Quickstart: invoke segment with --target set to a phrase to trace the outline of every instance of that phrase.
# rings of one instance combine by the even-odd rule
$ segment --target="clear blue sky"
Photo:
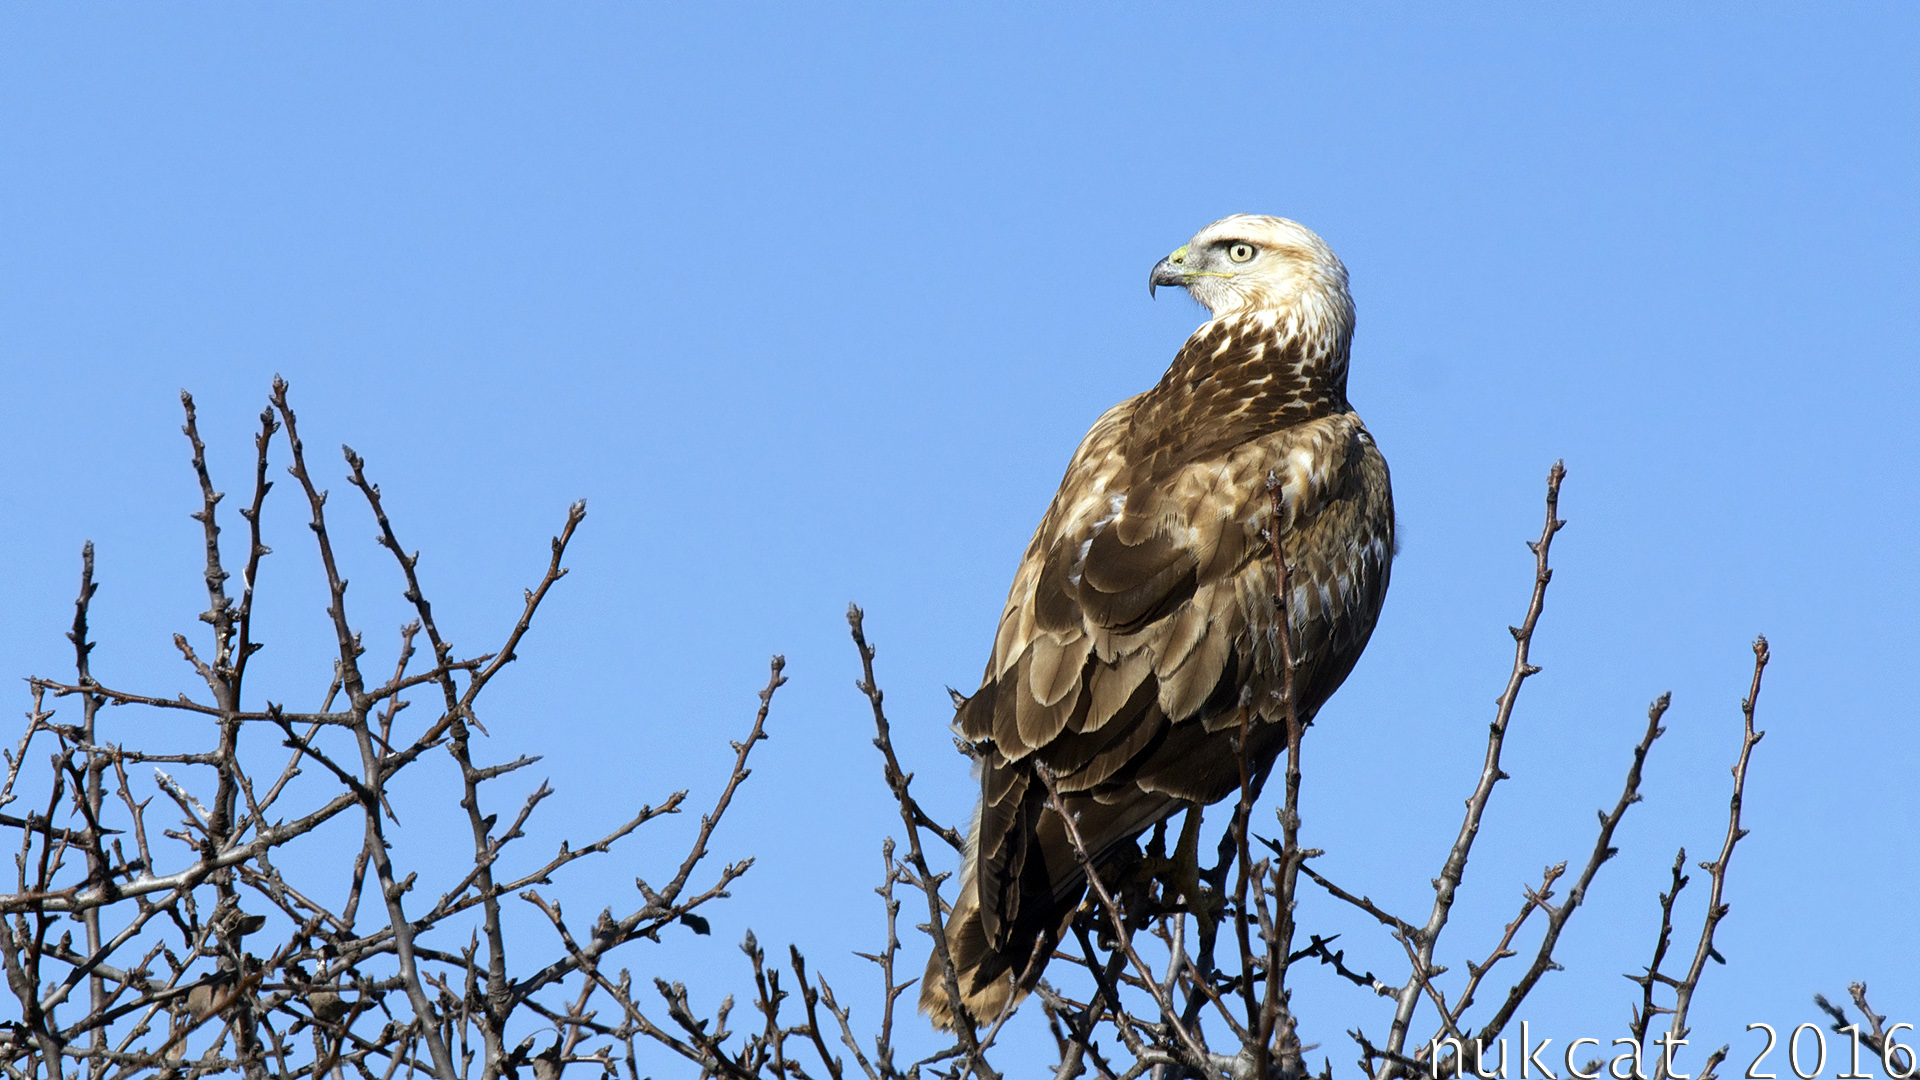
[[[1752,635],[1775,645],[1732,905],[1696,1014],[1699,1043],[1749,1046],[1745,1023],[1818,1020],[1808,997],[1864,977],[1894,1019],[1919,1020],[1914,695],[1920,123],[1920,10],[1895,4],[1481,8],[1449,18],[1423,7],[1134,7],[653,5],[8,5],[0,9],[0,374],[5,390],[0,664],[10,676],[62,672],[80,543],[99,545],[98,674],[163,693],[191,687],[167,635],[200,629],[194,494],[174,395],[192,389],[231,510],[246,482],[252,428],[274,372],[285,374],[329,484],[371,656],[383,656],[402,617],[398,583],[327,449],[346,441],[366,455],[455,644],[478,651],[507,625],[571,499],[591,499],[572,569],[488,713],[496,758],[537,751],[559,791],[531,848],[685,785],[709,800],[775,650],[791,662],[761,763],[715,851],[762,859],[703,939],[629,957],[637,968],[741,987],[740,931],[799,944],[864,1009],[871,978],[848,950],[877,944],[879,839],[898,825],[883,794],[841,611],[865,604],[902,747],[936,813],[961,819],[974,795],[948,740],[945,685],[972,688],[1015,561],[1081,433],[1105,406],[1152,383],[1200,315],[1182,296],[1146,297],[1147,268],[1201,225],[1232,211],[1281,213],[1315,227],[1348,262],[1359,312],[1351,395],[1390,459],[1405,542],[1379,633],[1309,741],[1305,837],[1337,880],[1406,911],[1424,910],[1510,656],[1547,464],[1569,463],[1556,577],[1501,787],[1456,919],[1449,963],[1483,955],[1542,864],[1584,856],[1652,697],[1671,688],[1675,704],[1637,807],[1528,1016],[1564,1038],[1623,1032],[1633,971],[1651,949],[1655,889],[1680,843],[1701,858],[1718,846]],[[326,628],[309,535],[284,483],[270,512],[261,693],[308,705],[326,683]],[[627,902],[634,873],[663,874],[692,821],[679,821],[571,880],[571,909]],[[1300,984],[1305,1034],[1346,1068],[1346,1027],[1385,1028],[1383,1006],[1315,974]],[[1397,978],[1398,947],[1313,897],[1307,925],[1348,931],[1349,958]],[[425,800],[400,831],[406,857],[443,858]],[[1696,925],[1704,874],[1682,903]]]

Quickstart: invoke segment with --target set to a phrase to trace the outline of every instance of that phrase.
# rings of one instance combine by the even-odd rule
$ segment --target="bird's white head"
[[[1216,318],[1253,311],[1270,311],[1292,315],[1306,325],[1343,336],[1351,333],[1353,314],[1346,268],[1326,243],[1311,230],[1292,220],[1273,216],[1236,214],[1209,224],[1184,245],[1159,261],[1150,273],[1150,291],[1164,284],[1183,287]]]

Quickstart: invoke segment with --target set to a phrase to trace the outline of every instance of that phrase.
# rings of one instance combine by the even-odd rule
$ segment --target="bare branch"
[[[1566,523],[1557,516],[1558,494],[1567,470],[1557,461],[1550,470],[1547,483],[1545,522],[1539,538],[1527,544],[1535,559],[1534,583],[1527,611],[1520,625],[1509,629],[1515,641],[1515,655],[1506,687],[1498,700],[1495,718],[1490,725],[1484,765],[1458,834],[1434,883],[1435,901],[1428,919],[1412,939],[1415,971],[1399,994],[1386,1048],[1389,1054],[1401,1055],[1423,980],[1431,974],[1435,947],[1447,922],[1484,812],[1496,783],[1507,776],[1501,769],[1501,755],[1508,727],[1524,681],[1541,670],[1529,662],[1530,649],[1552,575],[1548,559],[1553,538]]]
[[[1686,974],[1675,985],[1676,996],[1669,1031],[1673,1038],[1685,1038],[1689,1030],[1685,1021],[1708,958],[1719,959],[1714,947],[1715,930],[1731,908],[1724,901],[1727,872],[1735,846],[1748,832],[1741,827],[1744,791],[1751,754],[1766,733],[1754,728],[1755,711],[1765,668],[1771,655],[1765,637],[1758,637],[1753,644],[1754,662],[1749,691],[1741,704],[1743,727],[1740,753],[1732,768],[1733,786],[1729,807],[1727,830],[1719,856],[1713,861],[1699,864],[1710,876],[1707,909],[1694,957]],[[1662,1055],[1653,1072],[1653,1080],[1666,1080],[1666,1056]]]
[[[1534,985],[1545,972],[1560,967],[1552,958],[1553,950],[1567,921],[1583,901],[1587,890],[1600,867],[1618,852],[1611,844],[1614,832],[1629,807],[1642,799],[1639,790],[1645,761],[1654,743],[1665,731],[1660,723],[1670,703],[1670,697],[1664,694],[1649,706],[1646,730],[1634,750],[1622,792],[1613,809],[1599,814],[1599,829],[1593,850],[1562,905],[1555,907],[1545,902],[1546,885],[1542,886],[1540,905],[1548,914],[1548,924],[1531,966],[1509,991],[1506,1001],[1482,1029],[1478,1040],[1488,1046],[1511,1019]],[[1469,1000],[1463,998],[1460,1008],[1464,1009]]]

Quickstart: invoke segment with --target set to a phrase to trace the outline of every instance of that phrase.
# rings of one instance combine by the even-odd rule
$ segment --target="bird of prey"
[[[1149,287],[1178,286],[1211,311],[1155,386],[1108,409],[1082,440],[1017,569],[979,690],[960,705],[954,727],[975,753],[982,788],[947,934],[966,1014],[983,1023],[1032,987],[1087,889],[1086,876],[1035,767],[1050,771],[1096,869],[1133,850],[1136,837],[1181,809],[1207,805],[1239,790],[1242,717],[1247,718],[1249,767],[1262,780],[1286,742],[1287,692],[1275,603],[1277,574],[1265,532],[1274,517],[1268,477],[1278,481],[1281,544],[1290,568],[1287,609],[1297,716],[1305,724],[1347,676],[1371,636],[1386,590],[1396,541],[1387,464],[1345,395],[1354,314],[1345,267],[1320,237],[1295,221],[1237,214],[1209,225],[1151,269]],[[922,983],[920,1009],[942,1028],[956,1024],[937,950]]]

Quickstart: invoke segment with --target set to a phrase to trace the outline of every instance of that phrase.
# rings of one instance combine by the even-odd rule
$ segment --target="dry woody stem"
[[[1496,786],[1545,607],[1564,467],[1550,471],[1525,612],[1456,837],[1440,859],[1431,906],[1417,922],[1322,874],[1303,839],[1304,721],[1295,705],[1292,573],[1278,530],[1268,530],[1284,688],[1285,768],[1276,806],[1246,755],[1257,718],[1241,707],[1238,799],[1207,833],[1201,806],[1184,806],[1173,856],[1166,822],[1119,856],[1090,852],[1051,772],[1036,770],[1090,884],[1026,1010],[1059,1052],[1051,1063],[1009,1060],[1016,1005],[970,1025],[946,935],[966,831],[936,820],[896,744],[864,612],[846,613],[889,819],[870,828],[881,855],[873,950],[811,963],[798,944],[769,949],[749,930],[735,955],[738,994],[715,996],[663,972],[655,947],[672,934],[695,943],[753,862],[730,831],[788,670],[775,655],[754,703],[743,698],[729,765],[702,793],[640,773],[636,785],[654,794],[550,852],[528,848],[530,824],[556,790],[531,772],[539,757],[488,755],[488,735],[530,718],[489,712],[488,688],[526,646],[587,513],[584,502],[569,506],[510,623],[487,632],[446,625],[428,597],[438,581],[358,453],[324,469],[309,451],[286,384],[277,379],[252,432],[250,487],[232,535],[193,398],[182,395],[187,455],[195,480],[197,628],[162,644],[195,685],[193,694],[128,687],[94,661],[100,597],[92,544],[84,547],[71,624],[72,673],[28,680],[25,726],[4,754],[0,822],[15,851],[13,883],[0,897],[0,963],[18,1018],[0,1023],[0,1070],[7,1077],[305,1077],[311,1080],[683,1075],[794,1080],[996,1080],[1003,1075],[1108,1078],[1331,1078],[1330,1058],[1315,1073],[1295,996],[1304,961],[1367,991],[1381,1004],[1384,1039],[1348,1031],[1368,1080],[1471,1071],[1558,964],[1554,950],[1608,861],[1671,707],[1665,694],[1654,702],[1584,861],[1545,866],[1496,940],[1471,948],[1451,979],[1441,946]],[[1724,840],[1707,870],[1706,912],[1683,971],[1669,971],[1688,878],[1683,850],[1659,899],[1657,932],[1628,1009],[1637,1044],[1684,1036],[1728,903],[1768,649],[1757,640]],[[285,468],[304,529],[294,530],[324,589],[325,646],[290,699],[248,669],[262,649],[260,610],[287,588],[264,522],[277,468]],[[381,573],[372,585],[403,600],[373,651],[343,567],[361,564],[340,539],[371,524]],[[401,812],[437,799],[458,812],[457,857],[427,866],[410,864]],[[631,892],[593,900],[588,918],[569,910],[568,870],[614,852],[635,870]],[[929,952],[958,1030],[936,1039],[903,1002]],[[1859,983],[1850,994],[1865,1029],[1822,997],[1820,1008],[1874,1052],[1901,1053]],[[1340,943],[1320,922],[1343,905],[1361,913],[1377,941]],[[706,808],[675,845],[662,826],[692,805]],[[327,480],[345,478],[350,504],[331,503]],[[1269,483],[1269,513],[1283,520],[1282,486]]]

